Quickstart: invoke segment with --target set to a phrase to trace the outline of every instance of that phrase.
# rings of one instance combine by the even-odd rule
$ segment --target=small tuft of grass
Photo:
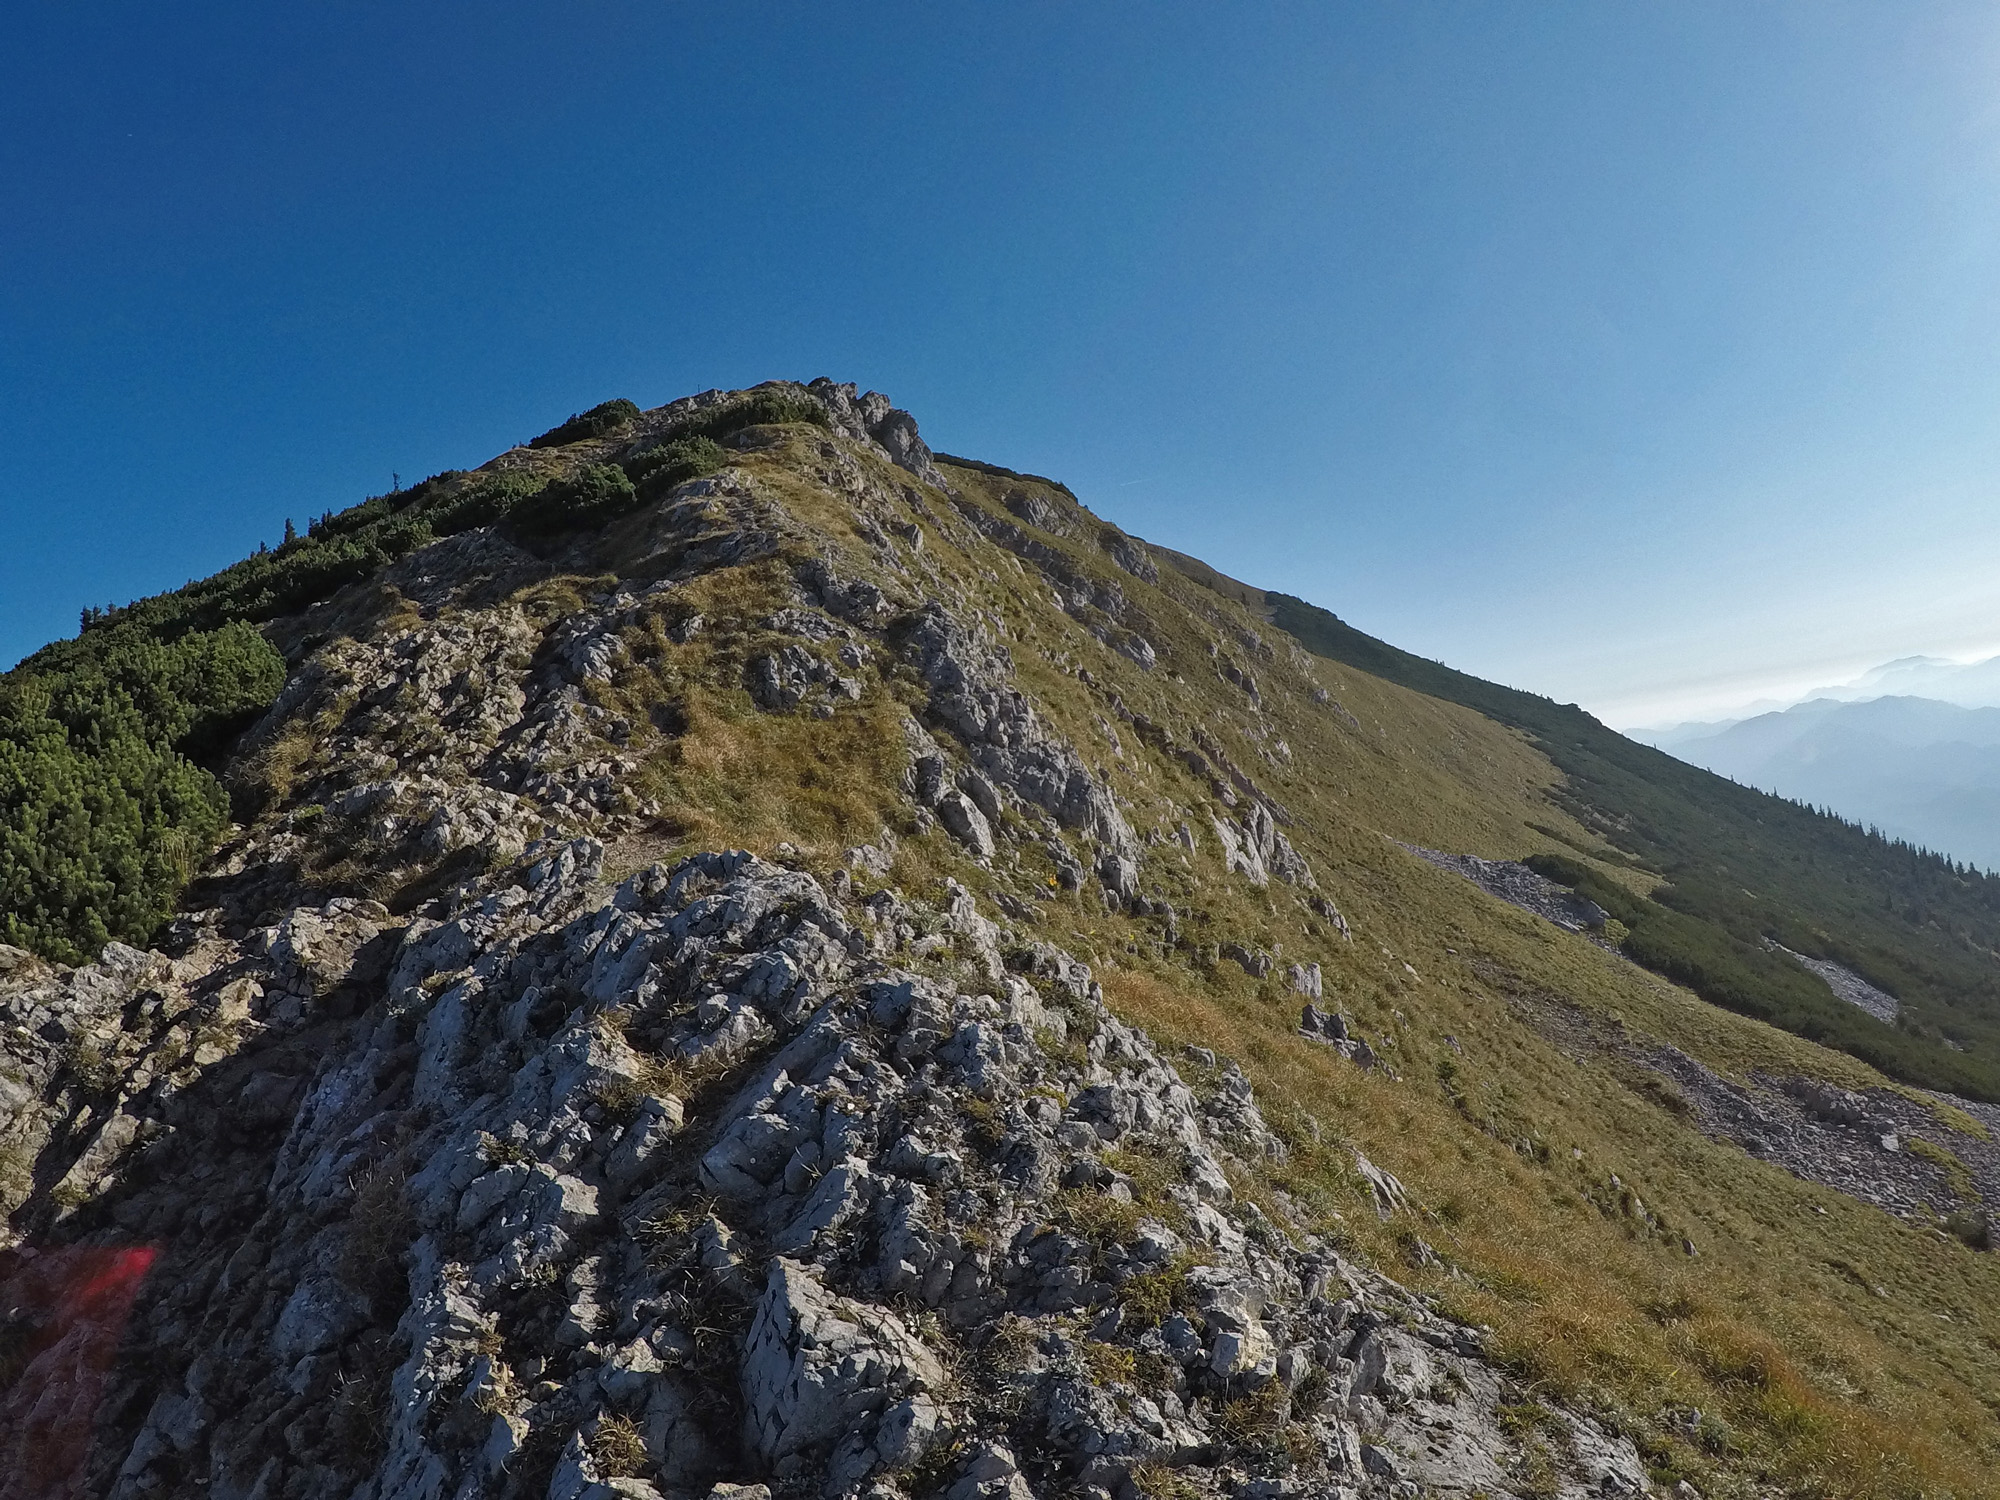
[[[528,1165],[533,1161],[533,1154],[524,1143],[512,1139],[487,1135],[481,1143],[481,1155],[490,1167],[514,1164]]]
[[[1202,1500],[1208,1491],[1162,1461],[1146,1460],[1132,1466],[1129,1472],[1129,1481],[1134,1492],[1145,1500]]]
[[[119,1065],[105,1050],[102,1044],[94,1038],[84,1035],[77,1038],[65,1049],[64,1062],[69,1075],[83,1092],[94,1095],[107,1094],[116,1087],[121,1076]]]
[[[1094,1383],[1099,1385],[1120,1384],[1137,1385],[1138,1371],[1135,1353],[1132,1349],[1092,1339],[1084,1339],[1079,1346],[1082,1358],[1089,1369]]]
[[[1267,1450],[1282,1446],[1290,1413],[1290,1397],[1281,1382],[1272,1378],[1245,1394],[1224,1403],[1213,1417],[1212,1426],[1222,1440],[1237,1447],[1255,1450]]]
[[[991,1101],[975,1096],[966,1099],[960,1108],[966,1122],[964,1127],[966,1139],[982,1152],[991,1152],[1003,1144],[1007,1133],[1004,1115]]]
[[[1677,1289],[1642,1301],[1641,1309],[1652,1321],[1663,1326],[1689,1322],[1703,1313],[1703,1307],[1685,1289]]]
[[[612,1414],[600,1417],[588,1440],[591,1456],[607,1478],[642,1477],[647,1467],[647,1455],[642,1435],[634,1421],[621,1415]]]
[[[1118,1288],[1117,1297],[1125,1326],[1135,1332],[1143,1332],[1157,1326],[1173,1313],[1193,1313],[1196,1305],[1188,1286],[1187,1272],[1202,1261],[1192,1253],[1184,1252],[1161,1270],[1135,1275]]]
[[[387,1166],[376,1169],[357,1189],[336,1273],[341,1282],[368,1300],[379,1321],[392,1322],[409,1298],[403,1255],[417,1233],[416,1219],[407,1199],[405,1178],[401,1171]]]

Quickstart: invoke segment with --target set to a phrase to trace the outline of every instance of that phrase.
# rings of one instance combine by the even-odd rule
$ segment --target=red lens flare
[[[38,1251],[25,1248],[0,1257],[0,1500],[68,1500],[82,1496],[95,1415],[133,1303],[158,1252],[150,1247],[70,1247]]]

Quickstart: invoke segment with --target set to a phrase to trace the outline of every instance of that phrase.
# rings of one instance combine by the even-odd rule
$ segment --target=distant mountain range
[[[1968,665],[1919,657],[1886,664],[1850,685],[1786,709],[1736,721],[1636,732],[1632,736],[1741,783],[1818,805],[1904,839],[1990,869],[2000,869],[2000,706],[1965,706],[2000,701],[2000,658]],[[1845,701],[1831,695],[1920,685],[1936,696],[1883,695]]]
[[[1885,663],[1850,683],[1817,691],[1809,696],[1855,702],[1886,697],[1913,697],[1929,699],[1969,708],[2000,707],[2000,655],[1965,664],[1938,657],[1912,656]]]
[[[1741,722],[1822,700],[1853,703],[1889,697],[1923,698],[1967,708],[2000,707],[2000,655],[1965,663],[1935,656],[1910,656],[1880,664],[1848,682],[1823,686],[1785,697],[1759,699],[1745,705],[1736,717],[1711,721],[1690,721],[1622,729],[1630,736],[1663,749],[1716,735]]]

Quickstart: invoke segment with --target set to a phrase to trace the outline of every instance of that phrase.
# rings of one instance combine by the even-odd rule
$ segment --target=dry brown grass
[[[643,1438],[636,1424],[630,1419],[620,1415],[607,1415],[599,1419],[589,1441],[591,1454],[606,1477],[641,1477],[649,1467]]]
[[[309,720],[287,722],[270,740],[232,768],[230,778],[232,793],[252,816],[285,805],[304,772],[316,763],[324,745],[354,706],[355,699],[349,694],[328,705]]]
[[[681,699],[686,731],[661,747],[649,761],[641,786],[665,805],[679,844],[702,847],[744,847],[768,855],[780,841],[822,852],[872,840],[895,815],[901,750],[899,715],[879,692],[860,704],[842,705],[826,721],[765,714],[710,689],[692,688]]]
[[[1833,1197],[1715,1144],[1661,1196],[1704,1242],[1699,1260],[1591,1209],[1571,1181],[1586,1170],[1568,1151],[1583,1149],[1586,1163],[1617,1160],[1627,1180],[1659,1181],[1632,1163],[1631,1140],[1596,1131],[1572,1115],[1551,1166],[1536,1166],[1501,1142],[1466,1133],[1464,1121],[1442,1098],[1414,1085],[1361,1074],[1323,1049],[1281,1033],[1259,1005],[1228,1002],[1127,970],[1102,976],[1115,1009],[1162,1037],[1191,1036],[1242,1059],[1278,1120],[1295,1104],[1321,1120],[1327,1143],[1298,1142],[1292,1162],[1264,1174],[1330,1230],[1384,1265],[1395,1263],[1397,1227],[1378,1223],[1345,1167],[1343,1135],[1403,1177],[1418,1201],[1421,1232],[1471,1275],[1397,1273],[1445,1297],[1460,1316],[1496,1327],[1496,1352],[1525,1378],[1573,1401],[1611,1396],[1621,1409],[1648,1416],[1676,1402],[1723,1414],[1754,1452],[1827,1495],[1896,1496],[1917,1492],[1984,1493],[1982,1473],[1963,1440],[1990,1443],[1980,1391],[1952,1369],[1972,1350],[1941,1348],[1922,1321],[1884,1318],[1867,1293],[1774,1242],[1782,1230],[1813,1225],[1823,1255],[1843,1239],[1930,1269],[1937,1250],[1877,1212],[1849,1203],[1837,1222],[1807,1215]],[[1973,1272],[1960,1295],[1990,1278],[1990,1264],[1957,1254],[1941,1269]],[[1752,1222],[1725,1234],[1751,1194],[1764,1199]],[[1653,1123],[1664,1138],[1672,1119],[1661,1111]],[[1688,1145],[1658,1138],[1667,1155]],[[1448,1223],[1433,1206],[1456,1205]]]
[[[1555,771],[1519,737],[1475,716],[1321,661],[1312,670],[1360,726],[1315,705],[1274,631],[1272,659],[1252,662],[1238,631],[1258,626],[1233,607],[1164,572],[1159,590],[1111,570],[1085,546],[1062,544],[1082,568],[1114,581],[1144,613],[1162,665],[1151,675],[1102,647],[1053,607],[1038,584],[977,554],[955,573],[1008,627],[1020,679],[1055,725],[1106,768],[1139,829],[1193,822],[1202,851],[1184,864],[1170,848],[1150,857],[1145,877],[1180,907],[1189,951],[1160,955],[1146,925],[1065,902],[1047,906],[1046,934],[1095,963],[1114,1008],[1167,1043],[1198,1042],[1241,1060],[1295,1154],[1286,1168],[1259,1174],[1328,1232],[1496,1331],[1495,1346],[1528,1381],[1656,1431],[1658,1461],[1721,1494],[1759,1470],[1802,1493],[1860,1497],[1988,1493],[2000,1445],[2000,1263],[1701,1137],[1664,1097],[1623,1080],[1588,1048],[1573,1057],[1527,1022],[1551,996],[1612,1037],[1667,1040],[1728,1075],[1808,1072],[1852,1088],[1884,1084],[1858,1061],[1720,1010],[1405,853],[1391,839],[1498,857],[1597,843],[1548,799]],[[1197,719],[1295,819],[1289,830],[1353,924],[1355,941],[1340,942],[1283,886],[1257,891],[1220,871],[1205,816],[1218,808],[1212,788],[1144,746],[1114,710],[1113,695],[1187,741]],[[1375,1041],[1402,1081],[1366,1074],[1294,1034],[1299,998],[1228,963],[1207,967],[1199,945],[1249,941],[1323,964],[1329,998]],[[1414,1223],[1380,1224],[1352,1172],[1349,1142],[1404,1179],[1419,1206]],[[1213,675],[1211,641],[1250,665],[1264,693],[1258,715]],[[1664,1417],[1675,1402],[1713,1414],[1702,1443],[1678,1433]],[[1439,1249],[1443,1265],[1412,1270],[1401,1256],[1413,1231]],[[1610,863],[1606,872],[1643,888],[1655,877]],[[1291,762],[1260,754],[1282,736]]]
[[[341,1281],[366,1298],[378,1312],[397,1309],[408,1297],[402,1254],[416,1232],[414,1215],[408,1203],[404,1174],[390,1166],[374,1170],[357,1188],[349,1215],[345,1238],[336,1270]]]

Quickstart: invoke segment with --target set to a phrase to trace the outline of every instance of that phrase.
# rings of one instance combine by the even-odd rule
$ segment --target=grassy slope
[[[1325,965],[1330,992],[1371,1037],[1385,1038],[1402,1081],[1362,1075],[1294,1035],[1295,997],[1230,965],[1156,947],[1144,926],[1080,910],[1053,934],[1096,957],[1115,1003],[1164,1036],[1204,1042],[1239,1057],[1293,1127],[1299,1155],[1275,1177],[1301,1200],[1344,1215],[1339,1228],[1367,1252],[1395,1261],[1421,1236],[1448,1264],[1404,1273],[1496,1327],[1525,1375],[1620,1413],[1672,1472],[1690,1473],[1710,1493],[1743,1487],[1754,1472],[1828,1494],[1985,1493],[1993,1457],[2000,1270],[1995,1261],[1702,1138],[1654,1097],[1599,1063],[1571,1056],[1525,1020],[1538,997],[1558,997],[1626,1035],[1669,1040],[1727,1072],[1807,1072],[1866,1087],[1883,1080],[1859,1062],[1706,1003],[1581,940],[1496,902],[1401,851],[1392,839],[1500,855],[1597,842],[1562,794],[1563,776],[1517,729],[1363,672],[1322,662],[1310,669],[1353,719],[1316,703],[1277,635],[1237,606],[1168,573],[1157,591],[1111,570],[1084,537],[1048,540],[1118,583],[1151,620],[1162,667],[1144,674],[999,575],[1001,593],[1026,597],[1015,657],[1041,702],[1072,707],[1066,727],[1111,763],[1141,831],[1209,798],[1180,768],[1123,740],[1122,766],[1093,722],[1111,694],[1178,727],[1199,716],[1299,819],[1293,833],[1355,925],[1355,941],[1339,942],[1282,886],[1258,893],[1215,868],[1212,841],[1184,873],[1157,855],[1152,863],[1196,936],[1261,941]],[[1358,1203],[1342,1137],[1404,1177],[1423,1206],[1415,1220],[1382,1225]],[[1208,661],[1211,641],[1245,659],[1239,630],[1264,629],[1276,659],[1257,663],[1264,712],[1255,716]],[[1257,729],[1293,749],[1289,768],[1256,756]],[[1050,668],[1049,653],[1087,661],[1095,689]],[[955,473],[968,495],[997,498],[1002,481]],[[1614,1176],[1652,1215],[1636,1217]],[[1690,1432],[1685,1412],[1710,1414]]]
[[[1272,619],[1317,653],[1434,697],[1469,706],[1527,735],[1565,775],[1564,802],[1596,837],[1670,880],[1669,904],[1753,945],[1766,933],[1796,949],[1842,961],[1903,1000],[1904,1026],[1880,1028],[1828,996],[1788,1024],[1916,1082],[1995,1099],[2000,1091],[2000,883],[1787,800],[1743,787],[1613,733],[1580,709],[1482,681],[1378,642],[1304,601],[1273,593],[1265,597]]]

